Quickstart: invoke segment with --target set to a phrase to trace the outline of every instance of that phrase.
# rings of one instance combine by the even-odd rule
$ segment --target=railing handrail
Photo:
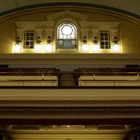
[[[133,83],[133,86],[139,86],[140,88],[140,69],[136,69],[136,71],[125,69],[114,69],[109,68],[105,69],[105,68],[92,69],[88,70],[85,69],[81,71],[79,69],[74,71],[66,72],[64,72],[54,68],[54,69],[49,68],[45,69],[46,68],[40,69],[40,67],[37,71],[37,68],[33,69],[30,68],[30,71],[28,71],[28,68],[18,69],[14,69],[10,68],[11,69],[7,69],[7,71],[4,71],[4,69],[0,69],[0,82],[2,82],[2,84],[9,81],[10,82],[21,82],[20,86],[24,86],[24,82],[25,82],[27,86],[28,82],[25,81],[30,81],[30,83],[33,81],[37,83],[39,82],[43,87],[45,83],[50,82],[54,82],[54,83],[57,87],[61,86],[61,84],[67,82],[65,83],[74,82],[74,87],[79,87],[83,85],[78,83],[87,82],[91,82],[95,83],[99,81],[104,82],[108,81],[108,82],[112,81],[114,85],[112,86],[118,86],[118,82],[132,81]],[[47,76],[57,76],[54,78],[48,78],[47,80]],[[62,78],[67,75],[64,74],[68,74],[68,77],[63,78],[65,79]],[[135,84],[137,80],[137,85],[134,84],[134,82]],[[90,78],[88,80],[88,76],[92,78]],[[125,76],[122,78],[121,80],[121,76]],[[71,77],[73,78],[69,78],[69,76]],[[80,78],[80,76],[84,76]],[[111,77],[115,76],[114,77],[114,78]],[[23,77],[26,76],[28,77]],[[87,75],[87,80],[86,78]]]
[[[105,69],[101,69],[103,68],[98,69],[86,70],[80,70],[66,71],[62,71],[58,69],[33,69],[35,68],[31,69],[26,68],[24,69],[13,69],[9,68],[11,69],[0,69],[0,72],[33,72],[37,73],[40,72],[44,73],[53,72],[57,72],[70,73],[74,73],[72,72],[77,73],[83,73],[87,72],[85,73],[100,72],[140,72],[140,69],[110,69],[112,68],[108,69],[109,68]]]

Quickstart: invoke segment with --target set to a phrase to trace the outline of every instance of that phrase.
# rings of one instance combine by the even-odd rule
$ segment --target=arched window
[[[64,24],[60,24],[57,29],[57,48],[60,49],[76,49],[77,47],[77,29],[75,25],[71,23],[62,23]]]

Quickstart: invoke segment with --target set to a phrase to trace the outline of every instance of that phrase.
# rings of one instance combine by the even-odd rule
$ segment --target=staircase
[[[61,73],[60,82],[60,87],[75,87],[75,81],[74,76],[72,72],[63,72]]]

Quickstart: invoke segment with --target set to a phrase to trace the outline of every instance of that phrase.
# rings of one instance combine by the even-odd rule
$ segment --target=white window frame
[[[111,35],[110,31],[101,31],[99,32],[100,44],[100,49],[103,50],[103,49],[107,50],[111,49]]]
[[[56,49],[59,50],[77,50],[78,48],[78,30],[76,26],[76,25],[71,22],[64,22],[60,24],[59,24],[56,29]],[[66,26],[70,26],[68,27],[72,28],[72,33],[67,35],[66,36],[63,32],[62,34],[63,28],[63,27],[65,28]],[[69,45],[71,45],[73,40],[75,46],[73,47],[72,47],[67,46],[66,48],[65,44],[69,43]],[[62,42],[62,46],[59,46],[59,41],[60,41]]]

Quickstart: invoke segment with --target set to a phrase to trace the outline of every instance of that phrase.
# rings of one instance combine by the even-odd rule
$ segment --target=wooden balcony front
[[[62,72],[58,69],[54,68],[1,68],[0,71],[0,87],[33,87],[35,88],[39,87],[58,88],[67,88],[65,87],[72,88],[87,88],[106,87],[116,88],[125,87],[131,88],[130,87],[136,88],[135,87],[139,88],[140,86],[140,69],[138,68],[133,69],[129,68],[128,69],[124,68],[80,68],[70,72]]]
[[[56,69],[32,69],[28,68],[24,69],[9,68],[0,69],[0,123],[3,124],[135,124],[140,123],[140,96],[139,75],[140,69],[85,69],[78,69],[73,72],[62,72]],[[124,82],[129,81],[134,83],[122,85],[118,85],[119,81]],[[112,82],[111,86],[110,84],[104,85],[107,81]],[[95,82],[100,82],[98,86],[94,84]],[[137,82],[137,85],[133,84]],[[84,86],[83,83],[80,82],[84,82]]]

